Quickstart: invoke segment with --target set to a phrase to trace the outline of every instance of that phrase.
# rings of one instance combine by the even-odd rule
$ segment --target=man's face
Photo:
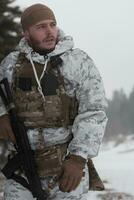
[[[29,44],[34,50],[34,51],[41,52],[50,52],[55,49],[55,46],[57,42],[58,33],[58,29],[55,22],[52,20],[43,20],[45,21],[40,21],[40,22],[32,26],[27,30],[24,33],[25,38],[28,40]]]

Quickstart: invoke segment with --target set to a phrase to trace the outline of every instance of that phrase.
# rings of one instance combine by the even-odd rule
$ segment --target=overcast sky
[[[94,61],[102,76],[107,97],[111,99],[113,90],[119,89],[123,88],[126,94],[128,95],[132,89],[134,85],[134,0],[16,0],[15,4],[19,6],[23,9],[35,3],[43,3],[51,7],[55,13],[59,27],[62,28],[65,33],[70,35],[74,38],[75,46],[80,48],[87,52]]]

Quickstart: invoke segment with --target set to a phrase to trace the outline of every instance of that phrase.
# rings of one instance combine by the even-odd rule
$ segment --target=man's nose
[[[52,30],[51,26],[47,26],[47,30],[46,28],[47,33],[51,33],[52,31]]]

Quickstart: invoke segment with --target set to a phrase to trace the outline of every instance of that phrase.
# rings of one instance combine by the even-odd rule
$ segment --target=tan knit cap
[[[56,23],[56,20],[53,12],[50,8],[45,5],[41,4],[35,4],[29,7],[25,10],[24,11],[21,16],[21,22],[23,30],[27,30],[30,26],[34,25],[39,22],[43,20],[51,19],[55,21]]]

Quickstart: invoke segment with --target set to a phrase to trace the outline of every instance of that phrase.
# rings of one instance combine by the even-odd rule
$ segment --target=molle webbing
[[[26,127],[32,128],[45,127],[43,128],[54,127],[62,127],[62,126],[66,127],[72,124],[77,113],[77,109],[78,105],[76,99],[68,96],[65,91],[64,79],[60,71],[59,67],[62,63],[62,59],[58,56],[50,58],[52,59],[48,62],[46,71],[41,81],[42,90],[45,97],[45,102],[37,88],[38,87],[35,79],[32,67],[30,62],[26,59],[24,54],[20,53],[16,67],[14,71],[14,75],[13,80],[14,80],[13,85],[14,100],[18,111],[18,114],[24,122]],[[43,65],[38,63],[34,63],[37,73],[39,78],[43,70]]]

